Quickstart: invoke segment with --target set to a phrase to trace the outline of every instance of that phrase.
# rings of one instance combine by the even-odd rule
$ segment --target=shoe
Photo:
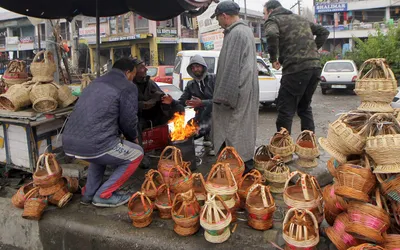
[[[212,142],[210,141],[203,141],[203,146],[208,147],[212,147]]]
[[[85,205],[90,205],[92,204],[93,196],[82,196],[80,202],[80,204]]]
[[[216,154],[214,150],[212,149],[208,151],[208,155],[211,156],[215,156]]]
[[[100,207],[117,207],[125,204],[129,201],[130,197],[130,196],[125,194],[113,193],[111,197],[109,199],[105,199],[101,198],[98,196],[94,196],[92,204],[95,206]]]

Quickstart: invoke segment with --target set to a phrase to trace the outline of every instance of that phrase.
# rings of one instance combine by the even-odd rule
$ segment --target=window
[[[116,19],[115,17],[111,17],[109,21],[111,34],[114,35],[118,34],[117,33],[117,29],[116,25],[117,27]]]
[[[70,40],[69,24],[68,22],[67,22],[63,23],[61,23],[60,26],[60,33],[63,38],[63,39],[68,40]]]
[[[174,68],[173,72],[177,74],[180,74],[180,72],[182,61],[182,56],[177,56],[175,59]]]
[[[130,14],[125,14],[124,17],[124,24],[123,22],[124,29],[124,33],[128,33],[126,34],[130,33]]]
[[[270,76],[272,75],[270,70],[269,67],[268,67],[261,61],[259,60],[257,61],[258,75],[263,76]]]
[[[155,77],[157,75],[158,69],[157,67],[148,67],[147,70],[147,75],[151,77]]]
[[[203,57],[208,67],[208,72],[210,73],[214,73],[215,65],[215,58],[213,57]]]
[[[123,16],[121,15],[120,14],[117,18],[117,26],[118,34],[123,33]]]
[[[326,72],[354,72],[354,68],[352,64],[353,63],[347,62],[329,62],[331,63],[327,63],[324,70]]]
[[[174,68],[172,67],[166,67],[165,70],[165,75],[168,76],[172,76],[173,74]]]
[[[43,23],[44,24],[40,24],[40,37],[41,41],[46,41],[46,33],[45,24]]]

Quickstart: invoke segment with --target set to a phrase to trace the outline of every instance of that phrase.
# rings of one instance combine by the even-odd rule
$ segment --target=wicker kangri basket
[[[158,170],[162,175],[165,183],[169,184],[169,172],[171,168],[177,165],[182,166],[183,163],[181,150],[179,148],[172,146],[168,146],[162,151],[158,164]]]
[[[243,177],[238,186],[238,193],[240,198],[243,205],[242,207],[244,207],[244,206],[248,192],[250,189],[252,185],[264,182],[263,178],[261,174],[258,170],[254,169],[253,169]]]
[[[145,176],[145,180],[142,185],[141,188],[141,192],[142,192],[153,201],[156,197],[157,191],[159,187],[163,184],[164,184],[164,181],[160,172],[156,170],[150,169],[146,174]]]
[[[280,131],[276,133],[275,133],[273,137],[270,140],[269,148],[271,152],[275,155],[279,155],[285,163],[291,162],[293,158],[293,154],[295,151],[295,145],[292,138],[289,133],[287,129],[283,128],[282,127]]]
[[[253,184],[248,192],[246,199],[246,209],[248,213],[248,225],[253,228],[257,230],[262,230],[262,231],[270,229],[273,225],[273,214],[276,209],[274,200],[270,192],[269,187],[261,184]]]
[[[354,237],[372,242],[382,243],[385,241],[383,235],[389,227],[390,223],[390,218],[389,213],[383,208],[384,202],[377,188],[375,194],[376,202],[376,206],[369,203],[365,203],[357,201],[349,201],[348,212],[350,222],[346,228],[346,232],[353,235]]]
[[[193,190],[189,190],[188,192],[184,193],[180,193],[175,196],[172,207],[172,219],[175,221],[174,230],[178,235],[187,236],[195,234],[199,229],[200,225],[199,221],[200,213],[200,206],[195,197]]]
[[[397,93],[397,81],[392,71],[389,67],[385,59],[381,58],[373,58],[366,61],[361,65],[355,87],[355,93],[360,97],[362,102],[358,109],[359,110],[374,112],[393,112],[393,108],[389,105]],[[366,74],[364,70],[368,70]]]
[[[38,82],[36,83],[35,83],[29,95],[34,110],[40,113],[44,113],[53,111],[57,109],[58,105],[58,90],[56,87],[53,83],[46,83]]]
[[[224,242],[229,239],[231,233],[230,232],[229,226],[232,220],[232,216],[230,210],[222,199],[217,195],[208,193],[206,201],[204,207],[201,211],[200,221],[200,225],[204,228],[205,232],[204,235],[206,240],[212,243],[220,243]],[[223,204],[224,209],[222,209],[217,205],[216,200]]]
[[[43,188],[50,187],[58,183],[62,175],[62,169],[59,165],[55,158],[55,155],[50,153],[43,153],[39,158],[37,162],[36,169],[33,175],[33,181],[34,185],[38,186]]]
[[[169,188],[166,184],[163,184],[158,188],[155,200],[155,204],[158,209],[160,218],[165,219],[171,219],[172,215],[171,216],[172,203],[175,195],[171,192]]]
[[[207,178],[205,187],[208,193],[216,194],[222,196],[223,200],[227,200],[223,196],[229,196],[226,198],[232,198],[235,193],[236,193],[238,189],[236,181],[230,167],[228,163],[215,163],[211,169]]]
[[[299,160],[298,158],[297,163],[298,166],[306,168],[310,168],[318,166],[318,162],[316,158],[320,155],[317,142],[316,137],[313,131],[305,130],[301,132],[296,141],[295,149],[295,153],[299,156]]]
[[[367,202],[369,199],[369,195],[374,188],[376,183],[376,179],[370,168],[370,165],[368,156],[364,156],[364,162],[360,165],[348,164],[344,164],[338,167],[336,177],[338,185],[335,190],[335,194],[349,199],[353,199],[362,201]]]
[[[335,184],[333,185],[329,185],[324,188],[323,193],[323,198],[325,203],[324,208],[324,212],[325,218],[329,225],[333,225],[334,222],[337,216],[343,212],[346,212],[348,203],[341,197],[336,195],[335,194],[335,190],[336,186]]]
[[[314,215],[308,210],[302,209],[291,208],[286,214],[283,224],[283,238],[290,249],[295,248],[310,248],[316,246],[319,242],[319,234],[318,223]]]
[[[400,203],[400,175],[392,175],[376,174],[377,178],[380,183],[380,187],[383,195],[384,195],[391,200]]]
[[[267,145],[263,145],[259,147],[256,150],[254,157],[254,165],[255,169],[256,169],[262,173],[264,173],[265,169],[269,168],[269,167],[274,164],[271,161],[273,157],[273,155]]]
[[[291,172],[289,179],[285,182],[285,189],[283,194],[283,198],[286,205],[293,208],[306,209],[312,211],[315,215],[319,224],[324,220],[323,212],[323,208],[322,203],[323,203],[322,196],[322,191],[315,177],[306,174],[299,171]],[[289,181],[298,175],[299,177],[295,185],[289,186]]]
[[[332,242],[337,248],[339,250],[346,250],[351,247],[359,245],[360,244],[364,242],[360,240],[355,238],[351,235],[345,232],[345,229],[349,222],[349,219],[347,214],[345,213],[341,213],[341,214],[337,216],[332,227],[328,227],[326,230],[326,233],[329,238]]]
[[[217,158],[217,162],[228,163],[235,178],[236,182],[239,182],[241,179],[245,169],[245,165],[242,159],[239,155],[235,148],[231,147],[225,147],[221,152]]]
[[[178,165],[176,165],[170,169],[168,174],[169,178],[169,186],[172,192],[177,193],[183,193],[188,191],[192,189],[193,187],[193,180],[192,173],[189,167],[190,166],[190,162],[183,162],[182,166]]]
[[[35,199],[39,194],[39,188],[34,186],[32,181],[31,183],[29,183],[20,187],[17,192],[13,195],[12,200],[11,198],[12,203],[15,207],[23,209],[24,208],[24,204],[26,200],[34,195]]]
[[[369,133],[367,140],[365,149],[368,155],[370,155],[376,164],[374,171],[374,173],[400,173],[400,161],[398,157],[400,154],[400,125],[399,123],[392,114],[387,114],[379,113],[372,116],[370,120]]]
[[[284,192],[285,184],[288,178],[289,178],[290,172],[289,167],[283,162],[279,156],[275,156],[271,161],[272,165],[267,168],[264,172],[264,176],[270,187],[270,191],[274,193],[282,193]]]
[[[0,104],[4,109],[12,111],[16,111],[24,107],[28,106],[32,104],[29,96],[32,86],[31,87],[31,82],[27,82],[22,84],[14,85],[9,88],[6,93],[0,95]]]
[[[388,250],[378,245],[369,243],[363,243],[363,244],[356,246],[348,248],[348,250]]]
[[[193,173],[193,189],[195,193],[196,198],[200,205],[201,206],[203,206],[205,201],[207,197],[207,192],[205,188],[205,181],[202,174],[200,173]]]
[[[42,50],[37,53],[34,58],[30,66],[30,70],[33,76],[33,81],[36,82],[51,82],[54,80],[54,76],[53,76],[57,69],[56,68],[56,63],[55,65],[53,54],[49,51]]]
[[[138,228],[142,228],[146,227],[151,224],[152,220],[153,207],[153,203],[151,201],[145,194],[141,192],[137,192],[131,197],[128,203],[128,207],[129,211],[128,214],[132,221],[133,226]]]

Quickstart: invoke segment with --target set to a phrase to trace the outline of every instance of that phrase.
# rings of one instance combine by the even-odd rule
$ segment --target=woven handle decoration
[[[379,70],[380,68],[383,72],[386,79],[395,80],[395,77],[392,71],[388,66],[386,60],[381,58],[373,58],[364,62],[361,66],[358,75],[357,79],[373,78],[373,72]],[[363,72],[366,66],[372,66],[372,67],[367,73],[363,74]]]
[[[181,150],[180,149],[173,146],[167,146],[162,152],[160,156],[160,160],[173,160],[176,165],[181,165],[183,161],[182,156]],[[171,150],[171,153],[168,155],[165,154],[169,151],[167,150]]]
[[[221,176],[222,171],[223,173],[224,171],[226,177],[228,181],[228,185],[230,186],[235,185],[233,186],[237,187],[237,184],[232,172],[230,169],[229,165],[228,163],[216,162],[218,163],[214,164],[211,170],[209,176],[208,174],[207,182],[210,182],[212,178],[216,177],[217,173],[218,175],[217,177],[223,178]]]
[[[265,155],[270,157],[268,158],[272,158],[273,156],[269,149],[267,145],[261,145],[263,146],[259,146],[256,150],[255,155],[258,156],[263,156]]]
[[[36,171],[34,172],[38,172],[39,170],[45,168],[49,176],[54,174],[50,168],[48,160],[49,156],[49,154],[45,154],[47,153],[43,154],[39,157],[39,158],[36,165]],[[59,163],[55,164],[56,168],[59,168],[58,164]],[[43,163],[43,165],[42,167],[40,163]],[[54,162],[55,161],[53,157],[53,164]]]

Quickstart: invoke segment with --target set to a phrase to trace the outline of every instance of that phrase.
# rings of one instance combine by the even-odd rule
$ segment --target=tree
[[[355,44],[353,51],[346,54],[346,58],[354,60],[359,67],[366,59],[375,58],[385,58],[396,76],[399,77],[400,75],[400,26],[396,27],[392,25],[390,25],[387,30],[386,34],[379,28],[377,28],[377,33],[373,35],[371,33],[365,41],[364,41],[357,37],[353,37]]]

